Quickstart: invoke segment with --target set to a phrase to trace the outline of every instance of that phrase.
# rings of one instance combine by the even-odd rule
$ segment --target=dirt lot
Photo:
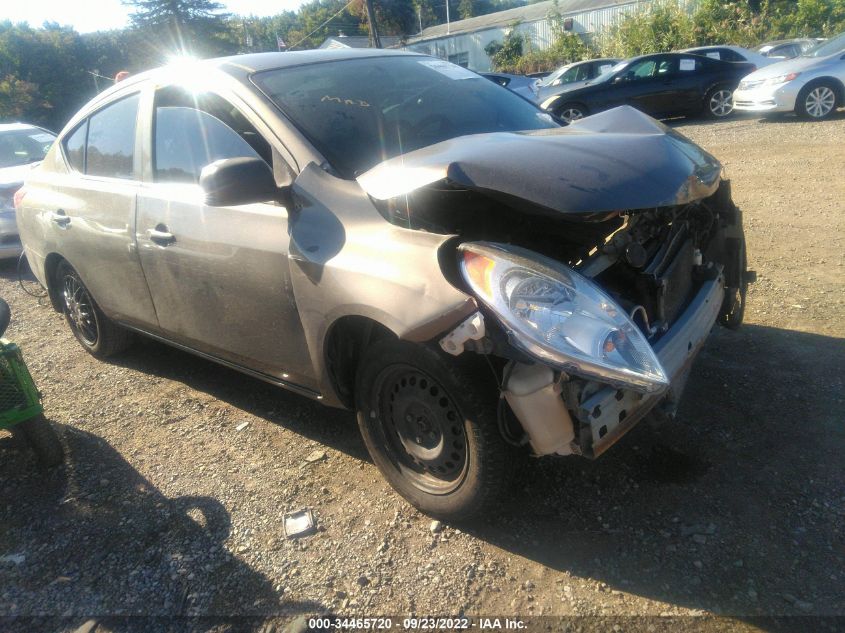
[[[329,612],[341,615],[505,615],[700,616],[673,619],[571,620],[575,625],[610,630],[700,628],[711,630],[808,630],[819,622],[754,620],[757,615],[845,616],[845,430],[843,423],[845,364],[845,115],[827,123],[743,119],[722,123],[682,122],[675,127],[723,160],[745,217],[751,267],[760,273],[751,292],[745,327],[737,332],[716,329],[694,370],[679,420],[656,431],[642,424],[598,462],[572,459],[532,461],[512,498],[495,515],[468,527],[437,526],[395,496],[367,457],[351,414],[333,410],[153,342],[142,342],[110,364],[84,354],[59,315],[18,288],[12,265],[1,269],[0,291],[14,310],[8,336],[20,344],[43,394],[47,414],[61,429],[68,465],[45,476],[7,435],[0,435],[0,616],[65,616],[59,621],[4,620],[4,625],[28,630],[75,629],[89,617],[186,614],[278,616],[278,624],[300,613]],[[297,542],[283,538],[282,513],[304,507],[315,510],[320,532]],[[260,628],[260,620],[238,620],[235,626]],[[145,630],[153,628],[151,621],[128,620]],[[106,619],[100,630],[122,626]],[[553,629],[556,620],[535,620]]]

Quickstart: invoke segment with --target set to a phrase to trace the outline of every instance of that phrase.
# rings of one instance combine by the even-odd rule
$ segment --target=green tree
[[[134,44],[142,49],[136,52],[136,59],[143,65],[158,65],[174,55],[184,54],[199,57],[205,57],[230,52],[230,42],[227,38],[226,14],[222,13],[223,5],[213,0],[123,0],[126,5],[134,7],[135,11],[129,16],[132,26],[138,36]]]
[[[676,3],[659,4],[655,3],[626,16],[620,23],[612,28],[601,40],[602,52],[604,56],[625,58],[645,54],[676,50],[696,45],[695,25],[692,17]]]
[[[494,41],[490,42],[484,49],[487,54],[490,58],[493,65],[494,69],[501,71],[514,67],[523,56],[526,45],[526,36],[516,30],[517,24],[514,24],[504,38],[502,42]]]
[[[38,86],[34,84],[17,78],[12,75],[8,75],[0,80],[0,121],[14,121],[27,119],[33,102],[37,100]]]
[[[461,19],[466,19],[474,16],[474,12],[474,7],[473,9],[474,0],[460,0],[458,7],[458,13]]]
[[[25,24],[13,25],[8,21],[0,23],[0,74],[9,90],[13,87],[26,91],[20,99],[9,99],[7,105],[14,101],[14,108],[25,108],[19,118],[54,129],[62,127],[64,123],[95,91],[94,79],[84,68],[85,50],[79,34],[69,27],[61,27],[53,23],[46,23],[43,28],[34,29]]]
[[[784,7],[775,20],[774,26],[785,36],[800,37],[832,36],[845,31],[845,0],[799,0],[790,3],[791,7]]]

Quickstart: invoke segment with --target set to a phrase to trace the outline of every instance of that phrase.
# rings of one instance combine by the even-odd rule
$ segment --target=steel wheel
[[[560,116],[565,122],[570,123],[577,120],[584,118],[585,114],[583,110],[577,106],[566,106],[560,111]]]
[[[393,488],[414,506],[426,513],[445,520],[461,520],[490,510],[508,486],[518,454],[500,435],[497,422],[498,384],[483,361],[465,354],[460,358],[449,356],[434,348],[386,336],[366,348],[355,375],[355,398],[358,424],[366,447],[375,464]]]
[[[383,429],[390,460],[415,487],[430,494],[448,494],[460,485],[466,473],[467,465],[467,441],[462,416],[454,402],[438,382],[413,366],[394,366],[384,369],[376,384],[376,393],[383,394],[380,404]]]
[[[733,110],[732,91],[724,88],[715,91],[711,93],[708,105],[711,115],[717,118],[722,118],[731,114]]]
[[[99,338],[99,325],[91,297],[79,278],[69,270],[62,278],[62,295],[65,313],[71,326],[82,341],[89,346],[96,346]]]
[[[821,119],[825,117],[834,109],[836,101],[836,96],[833,90],[829,87],[825,85],[821,85],[812,89],[807,95],[804,102],[804,109],[810,117]]]

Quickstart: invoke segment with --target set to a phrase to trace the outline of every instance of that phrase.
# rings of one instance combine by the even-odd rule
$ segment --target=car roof
[[[760,44],[757,48],[776,46],[786,44],[806,42],[814,42],[817,40],[814,38],[790,38],[792,39],[787,39],[770,41]]]
[[[694,53],[682,52],[675,51],[671,52],[667,52],[653,53],[637,56],[628,59],[624,61],[631,62],[649,59],[651,58],[668,56],[673,57],[677,57],[687,55],[694,55]]]
[[[52,133],[50,131],[35,125],[23,123],[16,123],[0,124],[0,133],[13,131],[28,130],[39,130]]]
[[[728,49],[733,50],[747,50],[742,47],[734,45],[708,45],[702,46],[688,48],[678,52],[688,52],[700,50]]]
[[[293,67],[315,63],[356,59],[403,56],[414,57],[428,57],[419,53],[408,52],[391,49],[319,49],[298,51],[255,53],[197,60],[189,58],[177,59],[171,64],[162,66],[133,75],[106,89],[98,95],[86,106],[86,110],[95,105],[109,100],[112,95],[136,84],[151,80],[156,81],[162,76],[172,72],[173,68],[183,65],[190,69],[196,68],[196,72],[211,71],[223,72],[243,82],[254,73],[271,70]]]
[[[314,63],[364,58],[372,58],[394,56],[421,56],[420,53],[407,52],[390,49],[351,49],[321,49],[298,51],[258,53],[239,55],[210,59],[203,62],[216,67],[232,75],[246,74]]]

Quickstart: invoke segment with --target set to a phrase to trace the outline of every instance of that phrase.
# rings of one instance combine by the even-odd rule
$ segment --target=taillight
[[[25,186],[20,188],[14,194],[13,199],[13,203],[16,210],[20,208],[24,197],[26,194]]]

